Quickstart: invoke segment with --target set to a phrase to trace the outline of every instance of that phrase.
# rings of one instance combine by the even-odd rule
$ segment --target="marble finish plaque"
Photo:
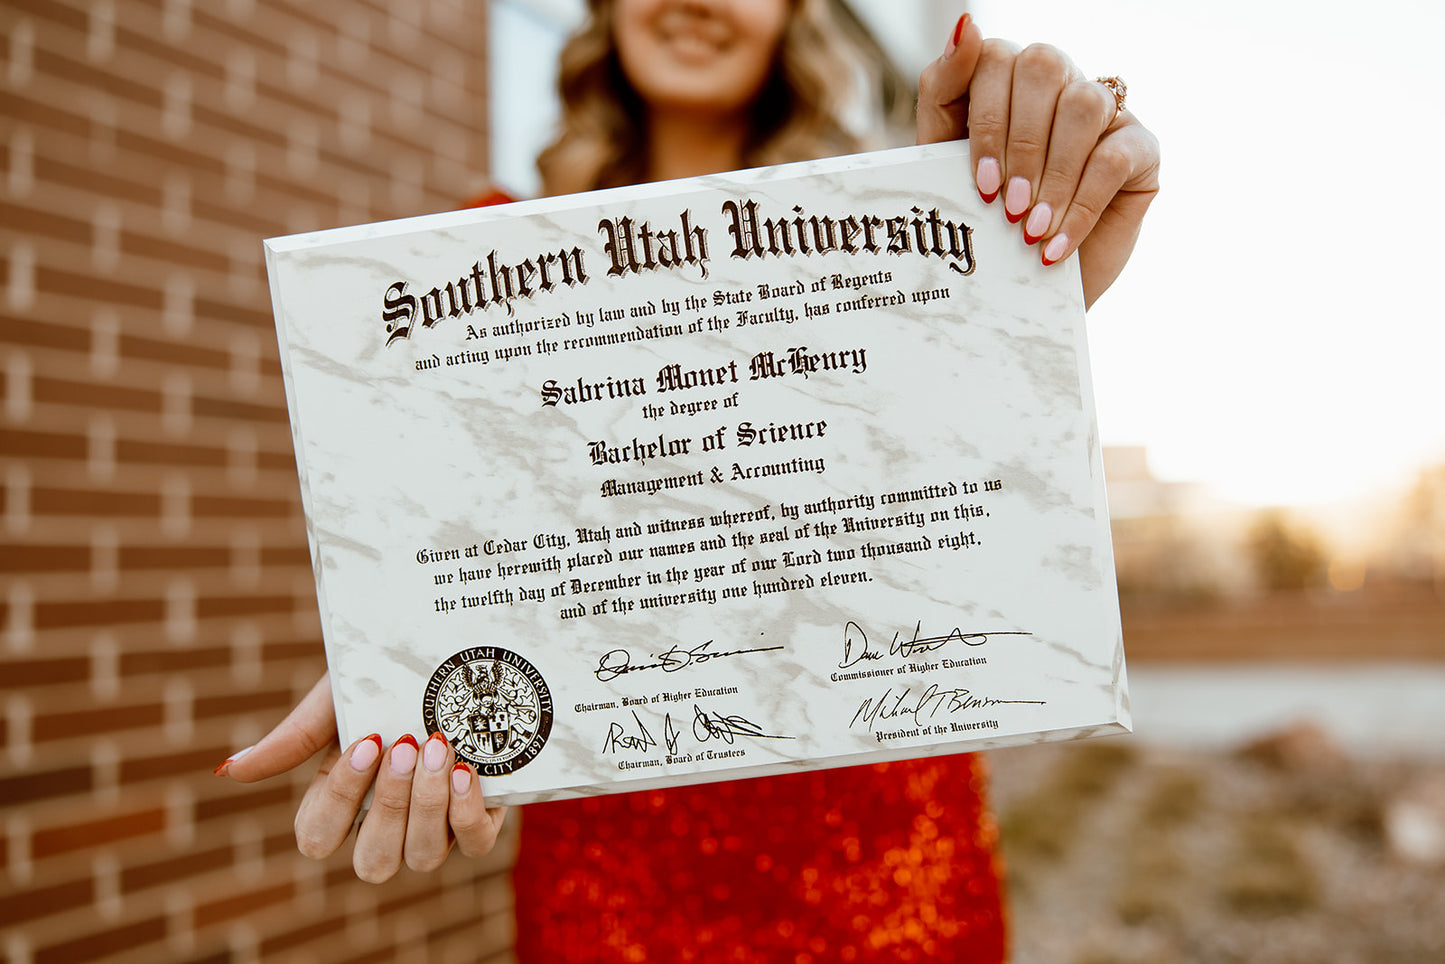
[[[1076,737],[1130,728],[1122,644],[1076,259],[1046,270],[1016,228],[976,199],[964,143],[914,148],[300,235],[267,241],[267,261],[341,739],[441,730],[482,775],[489,801],[513,803]]]

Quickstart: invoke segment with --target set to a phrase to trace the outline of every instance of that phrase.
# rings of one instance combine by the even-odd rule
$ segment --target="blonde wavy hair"
[[[855,152],[873,146],[844,120],[860,83],[885,124],[895,125],[911,116],[912,104],[909,88],[870,33],[839,0],[790,0],[792,7],[771,75],[753,104],[752,140],[745,146],[744,161],[747,166],[775,164]],[[558,136],[538,157],[537,165],[546,194],[563,194],[636,183],[646,179],[645,108],[623,72],[612,35],[616,0],[589,0],[590,17],[564,47],[559,58],[558,89],[562,106]]]

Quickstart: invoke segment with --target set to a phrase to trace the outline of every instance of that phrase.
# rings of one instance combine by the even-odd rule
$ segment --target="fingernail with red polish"
[[[1039,241],[1047,230],[1052,218],[1052,209],[1047,203],[1040,203],[1033,208],[1024,226],[1024,232],[1026,243],[1031,245]]]
[[[379,734],[373,733],[361,741],[354,747],[349,759],[350,764],[355,771],[362,772],[368,770],[380,756],[382,748],[382,741]]]
[[[453,768],[451,780],[453,791],[459,795],[465,794],[471,787],[471,771],[465,762],[458,762]]]
[[[418,754],[418,746],[414,737],[410,734],[405,734],[392,745],[390,756],[390,765],[393,772],[399,775],[410,773],[414,769]]]
[[[1021,219],[1028,209],[1031,196],[1031,189],[1028,180],[1021,177],[1014,177],[1009,182],[1005,197],[1005,212],[1008,219],[1011,223],[1016,223]]]
[[[1052,265],[1061,259],[1068,247],[1069,239],[1065,234],[1059,233],[1043,248],[1041,259],[1045,266]]]
[[[423,755],[423,761],[428,771],[439,772],[445,763],[448,747],[445,737],[438,731],[432,734],[425,744]]]
[[[970,14],[964,13],[958,20],[945,49],[944,58],[950,57],[959,44],[964,30],[970,21]]]
[[[983,157],[977,164],[976,182],[981,198],[987,203],[991,203],[997,197],[1001,184],[1001,169],[998,161],[991,157]]]
[[[231,755],[213,770],[213,773],[218,776],[226,776],[231,764],[240,759],[250,751],[253,747],[247,747],[237,751]]]

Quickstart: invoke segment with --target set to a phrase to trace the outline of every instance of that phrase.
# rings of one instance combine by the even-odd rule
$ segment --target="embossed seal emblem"
[[[430,679],[423,700],[423,716],[428,732],[440,731],[447,737],[459,757],[473,764],[482,776],[495,776],[511,773],[526,765],[540,753],[550,734],[554,710],[552,697],[544,679],[532,664],[518,654],[499,647],[481,646],[459,652],[439,666]]]

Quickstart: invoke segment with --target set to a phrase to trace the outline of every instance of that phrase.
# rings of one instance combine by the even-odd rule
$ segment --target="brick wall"
[[[403,874],[378,888],[354,880],[347,853],[317,864],[296,855],[289,825],[308,774],[247,787],[214,778],[209,769],[263,732],[307,689],[322,667],[317,619],[260,242],[267,236],[446,209],[477,188],[484,163],[484,3],[459,0],[34,0],[0,3],[0,479],[4,499],[0,533],[0,776],[3,951],[11,964],[92,961],[506,961],[509,923],[508,846],[486,862],[454,858],[438,875]]]

